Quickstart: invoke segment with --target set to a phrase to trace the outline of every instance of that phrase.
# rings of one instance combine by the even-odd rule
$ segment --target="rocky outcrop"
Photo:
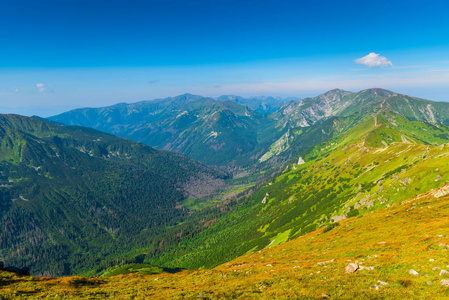
[[[345,271],[345,273],[353,273],[355,272],[359,269],[359,265],[355,263],[350,263],[346,266]]]

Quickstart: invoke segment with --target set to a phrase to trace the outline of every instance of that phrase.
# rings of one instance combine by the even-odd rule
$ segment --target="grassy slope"
[[[449,275],[439,275],[442,269],[448,269],[449,221],[449,195],[436,197],[438,189],[429,192],[387,208],[378,210],[359,218],[354,217],[341,221],[339,226],[327,232],[320,229],[278,246],[250,253],[213,269],[147,276],[135,274],[98,279],[86,279],[81,277],[47,278],[18,277],[5,272],[0,272],[0,295],[7,299],[15,297],[56,297],[69,299],[114,297],[119,299],[132,298],[136,299],[199,298],[215,299],[222,298],[256,299],[293,298],[315,299],[319,298],[344,299],[408,299],[449,298],[449,288],[440,284],[441,279],[449,279]],[[356,262],[365,268],[351,274],[344,273],[345,266],[350,262]],[[420,274],[416,276],[408,274],[412,268]]]
[[[210,267],[243,254],[252,249],[261,249],[284,238],[286,234],[291,239],[348,216],[362,214],[393,204],[436,187],[449,180],[449,166],[447,162],[449,154],[449,145],[444,145],[440,130],[448,132],[447,126],[434,127],[434,125],[418,122],[413,122],[390,113],[381,113],[352,129],[345,134],[317,146],[304,155],[306,163],[301,165],[292,165],[280,175],[257,191],[230,214],[221,218],[216,224],[191,239],[181,240],[180,244],[157,257],[149,259],[149,263],[187,268]],[[418,138],[434,145],[413,144],[401,142],[403,136],[409,141]]]

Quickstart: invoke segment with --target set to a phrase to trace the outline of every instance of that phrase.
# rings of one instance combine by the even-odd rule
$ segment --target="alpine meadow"
[[[0,299],[419,299],[449,299],[449,43],[448,3],[444,1],[346,1],[342,2],[198,0],[100,1],[74,0],[6,1],[0,10],[1,45],[0,56]]]

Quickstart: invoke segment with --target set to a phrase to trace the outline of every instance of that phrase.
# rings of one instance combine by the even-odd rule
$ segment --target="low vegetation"
[[[169,299],[219,299],[223,298],[252,299],[289,299],[293,298],[312,299],[324,298],[335,299],[432,299],[449,297],[449,287],[442,284],[449,279],[449,275],[442,270],[449,271],[449,224],[446,219],[449,214],[449,196],[436,197],[445,189],[436,190],[359,217],[350,218],[340,221],[340,225],[327,232],[321,228],[284,244],[249,253],[215,268],[196,271],[184,271],[174,274],[143,275],[139,274],[120,275],[106,278],[88,278],[78,277],[52,278],[20,277],[8,272],[0,272],[0,295],[4,298],[49,298],[56,297],[66,299],[86,298],[95,299],[110,297],[121,299]],[[360,267],[355,273],[345,273],[345,267],[350,263],[355,263]],[[409,274],[414,269],[419,275]]]

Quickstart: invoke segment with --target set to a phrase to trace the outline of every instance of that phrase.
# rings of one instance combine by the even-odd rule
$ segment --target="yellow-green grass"
[[[341,221],[339,226],[327,232],[320,229],[283,244],[244,255],[230,262],[209,270],[186,271],[175,274],[143,275],[131,274],[99,279],[95,278],[87,279],[79,276],[62,278],[48,278],[18,277],[6,272],[0,272],[0,298],[13,298],[74,299],[78,298],[101,299],[105,298],[126,299],[215,299],[224,298],[247,299],[315,299],[321,298],[340,299],[449,299],[449,288],[438,283],[443,279],[449,279],[448,275],[439,275],[442,269],[449,270],[449,194],[436,199],[434,190],[386,208],[382,208],[360,217],[349,218]],[[346,264],[355,262],[365,268],[351,274],[345,274]],[[420,274],[415,276],[408,273],[412,268]]]

